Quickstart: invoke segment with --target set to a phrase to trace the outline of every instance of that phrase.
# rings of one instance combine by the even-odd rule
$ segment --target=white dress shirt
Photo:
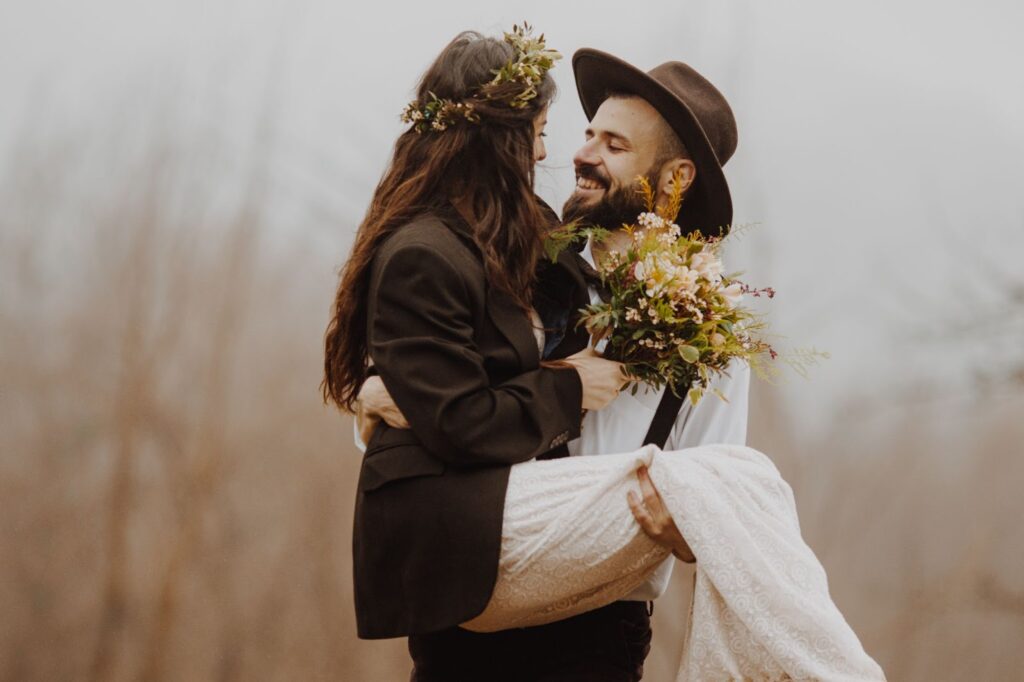
[[[746,438],[750,368],[746,362],[734,361],[729,366],[727,374],[712,377],[710,388],[716,388],[728,399],[726,404],[709,390],[695,407],[685,399],[663,450],[677,450],[712,443],[746,444]],[[627,389],[600,411],[588,411],[583,420],[580,437],[567,443],[571,455],[595,455],[631,452],[641,447],[664,390],[657,390],[641,384],[635,395]],[[642,586],[627,596],[626,600],[646,601],[655,599],[666,591],[675,559],[670,555]],[[593,266],[593,258],[589,241],[580,254]],[[591,302],[598,304],[601,300],[596,290],[590,287]],[[596,349],[603,349],[603,340]]]

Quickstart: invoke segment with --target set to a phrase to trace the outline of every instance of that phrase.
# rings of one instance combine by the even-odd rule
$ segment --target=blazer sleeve
[[[369,351],[377,372],[423,446],[437,457],[455,465],[512,464],[527,461],[580,434],[582,387],[579,375],[574,369],[538,368],[492,386],[482,356],[475,345],[470,291],[461,273],[430,244],[406,244],[389,254],[380,266],[369,325]]]

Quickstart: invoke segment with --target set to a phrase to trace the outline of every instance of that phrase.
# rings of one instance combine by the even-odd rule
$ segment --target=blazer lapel
[[[550,354],[551,359],[564,358],[583,350],[589,345],[590,337],[584,326],[576,326],[580,316],[579,311],[591,303],[587,282],[580,266],[580,256],[573,248],[566,248],[559,253],[557,261],[550,266],[562,275],[541,279],[542,285],[559,287],[560,291],[547,292],[549,297],[557,301],[569,311],[568,320],[563,338]]]
[[[536,339],[532,331],[531,323],[525,312],[518,307],[509,294],[488,285],[487,290],[487,311],[493,323],[512,345],[518,355],[522,368],[527,371],[538,367],[540,360]]]

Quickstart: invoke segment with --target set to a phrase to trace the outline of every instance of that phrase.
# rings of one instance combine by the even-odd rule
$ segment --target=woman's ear
[[[696,167],[692,160],[680,158],[676,158],[664,163],[659,173],[656,195],[656,206],[662,206],[673,193],[676,174],[679,173],[679,180],[684,195],[696,180]]]

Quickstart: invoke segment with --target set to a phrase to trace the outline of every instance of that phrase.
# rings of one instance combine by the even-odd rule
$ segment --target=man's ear
[[[678,171],[680,181],[684,196],[687,190],[692,186],[696,179],[696,167],[691,159],[677,158],[664,163],[659,173],[656,193],[656,205],[661,206],[673,193],[675,178]]]

